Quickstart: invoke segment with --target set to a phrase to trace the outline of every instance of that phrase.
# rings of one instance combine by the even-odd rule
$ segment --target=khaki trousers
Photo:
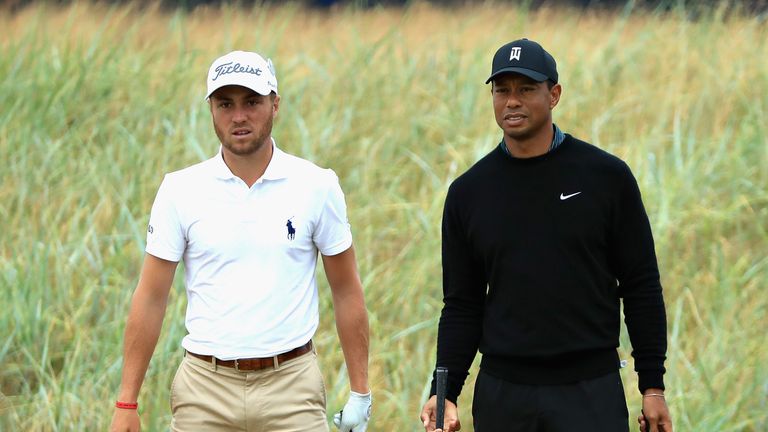
[[[315,350],[281,364],[276,368],[269,368],[256,371],[238,371],[233,368],[217,366],[190,355],[184,357],[176,373],[171,388],[170,397],[172,416],[171,430],[179,432],[198,431],[202,432],[215,431],[280,432],[329,431],[326,416],[326,395],[324,383],[317,362]]]

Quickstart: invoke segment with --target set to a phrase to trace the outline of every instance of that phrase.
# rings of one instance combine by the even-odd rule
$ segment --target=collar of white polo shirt
[[[272,139],[273,153],[270,161],[261,179],[262,180],[280,180],[288,177],[289,173],[289,168],[286,164],[287,155],[277,147],[273,137]],[[215,162],[211,165],[212,173],[218,178],[224,180],[234,179],[236,177],[224,161],[220,146],[219,157],[215,158]]]

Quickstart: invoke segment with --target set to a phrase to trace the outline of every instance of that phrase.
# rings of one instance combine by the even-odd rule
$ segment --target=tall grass
[[[492,115],[489,89],[484,84],[494,50],[503,43],[523,35],[539,41],[557,57],[565,93],[554,115],[561,128],[625,158],[638,178],[654,230],[669,318],[668,396],[678,431],[768,431],[768,349],[764,346],[768,317],[768,35],[765,22],[715,11],[691,21],[681,10],[659,15],[630,10],[591,13],[568,9],[529,11],[504,5],[447,10],[418,5],[405,9],[311,11],[292,6],[243,10],[230,7],[197,9],[189,13],[75,3],[63,9],[36,5],[16,13],[0,12],[0,365],[0,430],[69,431],[106,430],[119,383],[123,329],[130,296],[138,277],[149,209],[163,174],[210,157],[218,148],[203,98],[205,73],[212,58],[234,48],[256,50],[274,58],[284,101],[274,135],[282,149],[336,169],[346,194],[371,320],[371,378],[375,407],[371,431],[419,431],[417,415],[428,389],[441,296],[439,223],[445,191],[451,180],[494,146],[501,137]],[[185,299],[179,271],[164,326],[140,399],[145,430],[166,430],[169,420],[168,387],[180,355]],[[316,339],[329,394],[329,414],[344,405],[348,384],[332,321],[327,284],[321,283],[322,324]],[[623,370],[631,416],[638,415],[640,400],[632,367]],[[476,365],[459,403],[466,430],[471,430],[470,405]],[[621,355],[629,359],[630,344],[623,331]]]

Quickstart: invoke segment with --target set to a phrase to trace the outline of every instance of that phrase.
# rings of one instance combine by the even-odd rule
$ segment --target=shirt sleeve
[[[666,329],[666,315],[654,243],[649,220],[644,207],[638,185],[628,166],[625,165],[624,177],[614,218],[613,238],[614,264],[619,285],[620,294],[623,299],[625,320],[633,350],[632,355],[635,360],[635,369],[639,377],[638,387],[641,392],[648,388],[664,388],[663,375],[665,371],[664,364],[667,346]]]
[[[470,367],[477,353],[481,341],[484,306],[487,288],[487,281],[482,266],[474,256],[467,238],[467,230],[461,216],[460,200],[452,186],[447,195],[443,213],[442,230],[443,307],[438,328],[436,366],[448,368],[447,391],[446,398],[455,404],[465,382]],[[430,396],[436,393],[436,385],[433,377]]]
[[[146,252],[156,257],[170,261],[177,262],[182,258],[186,245],[186,241],[174,200],[173,188],[171,179],[166,175],[157,192],[152,208],[147,233]]]
[[[327,190],[327,194],[320,204],[322,206],[319,218],[313,234],[313,240],[319,251],[324,255],[329,256],[336,255],[348,249],[352,244],[352,236],[350,226],[348,222],[344,195],[335,172],[329,169],[327,171],[330,178]]]

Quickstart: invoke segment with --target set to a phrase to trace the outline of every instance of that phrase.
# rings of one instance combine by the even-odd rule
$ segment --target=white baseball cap
[[[255,52],[233,51],[216,59],[210,66],[207,81],[207,99],[219,88],[229,85],[237,85],[245,87],[265,96],[273,92],[277,93],[277,80],[274,67],[270,59],[265,59]]]

